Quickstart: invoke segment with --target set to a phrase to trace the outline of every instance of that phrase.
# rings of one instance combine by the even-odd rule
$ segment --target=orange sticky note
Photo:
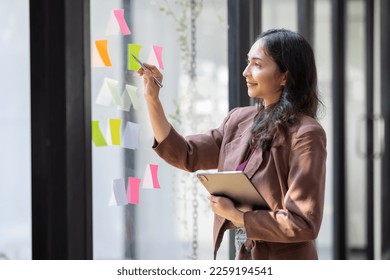
[[[108,51],[108,40],[96,40],[95,43],[96,49],[97,49],[101,59],[103,62],[104,66],[109,67],[107,66],[112,66]]]

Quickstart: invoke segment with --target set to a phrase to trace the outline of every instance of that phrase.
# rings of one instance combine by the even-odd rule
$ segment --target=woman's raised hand
[[[141,68],[136,72],[139,74],[142,78],[143,76],[144,84],[144,92],[145,98],[158,98],[159,94],[159,90],[160,88],[153,79],[156,78],[162,84],[163,76],[156,66],[150,64],[144,63],[143,63],[146,68],[145,70]]]

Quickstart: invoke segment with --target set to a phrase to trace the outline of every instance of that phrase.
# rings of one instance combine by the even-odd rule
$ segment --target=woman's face
[[[259,98],[263,99],[266,107],[267,106],[280,100],[282,89],[286,82],[287,76],[287,72],[283,73],[280,72],[277,65],[274,60],[265,53],[261,39],[253,44],[248,54],[248,63],[242,74],[246,79],[248,90],[248,95],[253,98]]]

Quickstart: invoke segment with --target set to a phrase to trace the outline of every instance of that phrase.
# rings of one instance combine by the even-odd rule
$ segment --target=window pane
[[[321,99],[324,104],[324,110],[319,119],[327,134],[327,169],[325,202],[323,218],[320,232],[316,242],[320,259],[332,259],[333,255],[333,204],[333,176],[332,169],[333,155],[332,151],[333,147],[332,138],[332,87],[332,75],[331,70],[332,66],[331,51],[331,23],[331,0],[317,0],[314,5],[315,9],[314,14],[314,33],[315,37],[314,42],[314,49],[317,66],[318,78],[318,85]]]
[[[0,259],[31,259],[32,255],[31,226],[31,171],[30,96],[29,15],[29,0],[20,0],[18,1],[0,1],[0,40],[1,50],[0,54],[1,68],[0,83],[2,87],[0,91],[0,128],[1,132],[0,143],[0,244]]]
[[[262,3],[263,7],[262,14],[262,26],[263,30],[267,30],[273,28],[283,28],[295,31],[297,31],[297,22],[298,24],[297,15],[297,0],[280,0],[276,1],[272,0],[263,0]]]
[[[194,175],[180,171],[168,165],[152,151],[153,138],[144,100],[142,80],[133,70],[128,70],[128,44],[138,44],[143,47],[138,51],[141,60],[159,62],[155,56],[155,50],[162,46],[164,85],[161,91],[161,99],[168,117],[177,130],[184,134],[203,132],[220,124],[228,109],[227,52],[227,0],[204,1],[196,22],[196,63],[197,67],[196,92],[190,85],[189,75],[185,68],[190,56],[183,35],[190,36],[190,14],[189,7],[180,5],[180,1],[168,1],[170,5],[166,5],[167,1],[117,1],[91,0],[91,50],[93,63],[97,40],[107,40],[112,67],[92,67],[92,119],[99,122],[100,129],[106,140],[105,131],[109,129],[108,120],[113,118],[122,120],[120,128],[122,135],[121,143],[116,146],[110,145],[98,147],[93,143],[93,189],[94,259],[185,259],[193,257],[193,245],[197,244],[196,257],[200,259],[213,259],[212,227],[213,215],[207,203],[206,192],[200,184],[194,185]],[[108,206],[113,189],[113,179],[119,179],[118,189],[128,188],[129,177],[140,178],[139,203],[120,206]],[[106,84],[116,87],[120,96],[125,97],[129,91],[139,99],[139,108],[132,102],[129,112],[118,108],[112,90],[108,89],[108,101],[105,107],[96,103],[103,104],[102,87]],[[146,174],[151,174],[150,165],[158,167],[159,189],[146,189],[143,184],[148,180]],[[130,148],[125,148],[126,125],[134,128],[133,132],[139,141],[139,146]],[[113,13],[113,9],[124,9],[124,18],[132,34],[127,35],[118,26],[118,12]],[[219,258],[228,259],[228,245],[224,243],[219,254]],[[109,36],[106,31],[115,32],[120,32]],[[179,27],[184,27],[183,34],[178,31]],[[184,21],[182,26],[174,18]],[[172,14],[166,15],[169,7]],[[193,196],[194,188],[198,192]],[[193,243],[194,237],[197,243]]]
[[[346,145],[347,175],[347,216],[348,247],[349,251],[347,255],[349,259],[358,259],[365,258],[364,251],[367,245],[366,238],[366,177],[366,170],[365,145],[366,133],[363,119],[366,113],[365,70],[365,36],[364,31],[365,9],[364,1],[347,1],[346,64],[346,124],[346,142],[351,144]]]

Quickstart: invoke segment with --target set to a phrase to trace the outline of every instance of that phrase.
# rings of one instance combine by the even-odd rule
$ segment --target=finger
[[[141,76],[143,76],[144,72],[144,71],[141,67],[138,71],[137,69],[137,73]]]
[[[146,69],[144,69],[144,74],[145,72],[148,76],[152,76],[161,82],[162,82],[163,78],[163,76],[157,67],[151,64],[144,63],[144,65]]]

